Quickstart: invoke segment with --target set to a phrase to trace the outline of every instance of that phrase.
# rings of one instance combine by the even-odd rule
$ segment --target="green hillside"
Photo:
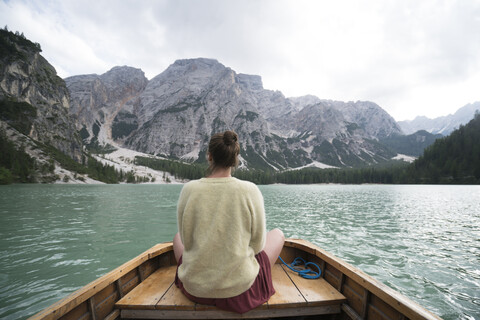
[[[436,139],[442,138],[443,136],[439,134],[432,134],[424,130],[421,130],[409,135],[393,135],[386,138],[381,139],[380,142],[387,146],[397,153],[402,154],[418,157],[422,154],[426,148],[434,143]]]
[[[474,119],[467,124],[454,131],[447,137],[436,140],[436,142],[425,150],[424,154],[415,161],[408,170],[409,176],[415,178],[415,182],[420,183],[480,183],[480,113],[476,113]]]

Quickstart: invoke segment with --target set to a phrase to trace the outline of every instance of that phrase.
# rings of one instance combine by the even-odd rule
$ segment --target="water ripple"
[[[428,308],[445,319],[480,319],[480,186],[374,186],[312,185],[308,186],[260,186],[264,196],[268,228],[280,227],[288,237],[304,238],[329,251]],[[170,241],[176,231],[176,205],[181,186],[136,185],[99,186],[61,185],[16,185],[0,187],[0,288],[0,319],[20,319],[28,317],[123,263],[159,242]]]
[[[423,305],[446,319],[463,319],[480,318],[479,304],[480,294],[480,188],[476,186],[355,186],[316,185],[312,186],[266,186],[262,189],[268,210],[269,227],[281,227],[289,237],[305,238],[317,244]],[[294,216],[285,221],[287,213]]]

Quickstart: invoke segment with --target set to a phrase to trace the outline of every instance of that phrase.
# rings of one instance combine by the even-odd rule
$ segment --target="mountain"
[[[54,147],[77,161],[81,161],[82,151],[82,142],[75,128],[74,122],[69,115],[69,92],[63,80],[57,76],[55,70],[40,54],[40,45],[35,44],[21,36],[12,33],[6,30],[0,30],[0,100],[2,104],[0,111],[1,120],[16,130],[32,139]]]
[[[241,138],[241,165],[250,168],[279,170],[303,166],[316,161],[335,166],[354,166],[387,161],[396,155],[377,140],[395,134],[401,134],[401,130],[392,118],[377,105],[371,102],[345,102],[322,100],[315,97],[285,98],[281,92],[264,89],[260,76],[240,74],[213,59],[198,58],[178,60],[157,76],[147,82],[140,70],[127,67],[114,68],[103,75],[76,76],[65,79],[71,94],[71,113],[78,121],[78,126],[87,144],[97,140],[100,144],[111,143],[142,152],[170,158],[201,162],[205,162],[206,147],[209,139],[213,133],[229,129],[235,130]],[[136,77],[119,83],[115,79],[122,78],[121,73]],[[110,94],[119,91],[126,93],[116,96]],[[103,81],[108,76],[111,82]]]
[[[480,109],[480,102],[477,102],[468,104],[458,110],[453,114],[432,119],[422,116],[417,116],[414,120],[400,121],[398,123],[405,134],[410,134],[420,130],[424,130],[434,134],[440,134],[444,136],[449,135],[452,131],[469,122],[473,117],[476,111]]]
[[[351,124],[357,124],[359,129],[363,130],[363,134],[372,139],[377,139],[387,137],[393,134],[402,134],[401,129],[393,118],[388,113],[375,103],[367,101],[348,102],[320,99],[311,95],[301,97],[291,98],[288,99],[297,111],[300,111],[307,106],[318,105],[324,108],[335,110],[341,113],[342,121]]]

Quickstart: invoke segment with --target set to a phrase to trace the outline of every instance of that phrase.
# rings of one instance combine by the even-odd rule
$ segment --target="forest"
[[[0,158],[0,184],[9,184],[15,182],[20,182],[24,183],[31,182],[35,182],[34,176],[36,161],[25,152],[24,147],[16,148],[13,142],[9,141],[4,131],[0,131],[0,154],[2,155]]]

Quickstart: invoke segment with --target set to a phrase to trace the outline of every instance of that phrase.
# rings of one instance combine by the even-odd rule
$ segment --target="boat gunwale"
[[[172,242],[165,242],[156,245],[130,260],[97,279],[89,283],[83,287],[75,291],[64,298],[58,301],[29,318],[28,320],[44,319],[47,320],[55,320],[65,315],[76,307],[104,289],[125,275],[145,262],[154,258],[162,254],[173,250],[173,246]]]
[[[285,243],[285,247],[294,248],[317,257],[324,261],[357,283],[400,313],[411,319],[442,319],[436,315],[402,294],[384,284],[357,268],[310,242],[302,239],[286,239]],[[55,320],[63,316],[101,291],[144,263],[156,257],[169,252],[173,250],[173,245],[171,241],[158,244],[83,287],[77,290],[46,308],[29,318],[29,320],[36,320],[40,319]]]
[[[393,289],[359,269],[310,242],[302,239],[287,239],[285,246],[296,248],[314,255],[331,265],[342,273],[379,298],[399,312],[412,319],[441,319],[441,318],[401,293]]]

